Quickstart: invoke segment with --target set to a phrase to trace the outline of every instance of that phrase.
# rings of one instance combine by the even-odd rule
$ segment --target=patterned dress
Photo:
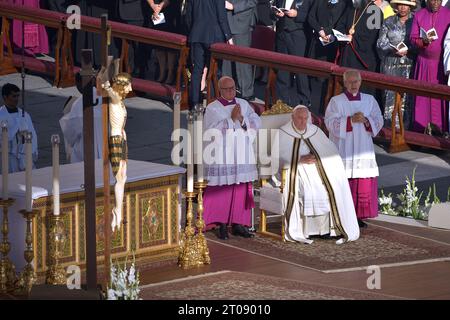
[[[412,23],[412,16],[404,24],[400,22],[398,15],[395,15],[388,18],[384,21],[377,44],[378,53],[382,61],[381,65],[380,72],[389,75],[406,78],[410,77],[413,60],[412,46],[410,44],[409,39]],[[390,127],[392,122],[392,114],[395,103],[395,92],[386,90],[383,97],[384,110],[385,126]],[[406,130],[410,127],[412,115],[412,98],[404,93],[402,103],[403,120]],[[401,57],[396,54],[396,50],[390,46],[396,46],[403,41],[408,47],[408,55]],[[399,126],[397,118],[397,127]]]

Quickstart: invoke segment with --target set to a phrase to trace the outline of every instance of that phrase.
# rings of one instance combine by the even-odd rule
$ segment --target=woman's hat
[[[400,0],[393,0],[389,3],[393,6],[394,5],[401,5],[401,4],[410,6],[415,7],[416,5],[416,1]]]

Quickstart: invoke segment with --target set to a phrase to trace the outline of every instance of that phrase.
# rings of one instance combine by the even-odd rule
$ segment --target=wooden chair
[[[286,172],[285,170],[282,170],[281,187],[274,187],[269,184],[268,181],[273,176],[265,174],[268,168],[259,163],[260,179],[260,217],[258,233],[264,236],[272,237],[272,238],[284,240],[284,220],[282,217],[282,222],[281,235],[267,231],[267,212],[277,215],[283,216],[283,212],[282,195]],[[266,111],[261,115],[262,125],[262,129],[274,129],[278,129],[285,124],[291,119],[292,111],[291,107],[278,100],[276,104],[272,106],[272,108]],[[264,147],[268,154],[271,154],[272,140],[275,135],[275,130],[268,130],[270,131],[265,133],[268,134],[264,142],[260,140],[261,134],[258,137],[258,148]],[[266,146],[260,145],[266,141]]]

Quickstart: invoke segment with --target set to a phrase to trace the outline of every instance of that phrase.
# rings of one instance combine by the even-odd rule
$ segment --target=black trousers
[[[150,45],[138,42],[133,41],[129,43],[128,56],[128,63],[131,68],[131,73],[133,77],[138,77],[144,79],[152,79],[154,76],[154,71],[151,64],[152,46]],[[141,20],[131,20],[129,21],[123,21],[121,22],[136,26],[146,27],[146,22]],[[117,38],[117,45],[121,45],[121,40]]]
[[[277,96],[281,100],[291,106],[295,106],[299,104],[310,105],[310,90],[308,76],[301,74],[295,74],[295,81],[293,91],[291,87],[291,83],[294,78],[292,74],[286,71],[279,70],[277,74],[277,80],[276,84]],[[304,30],[299,29],[291,32],[282,31],[276,34],[276,51],[280,53],[304,57],[306,52],[307,40]]]
[[[191,55],[191,62],[193,66],[192,70],[190,87],[189,98],[190,103],[188,107],[193,108],[197,104],[201,103],[201,81],[204,67],[207,66],[209,69],[210,53],[209,49],[210,45],[209,44],[201,43],[191,43],[190,51]]]
[[[235,79],[237,79],[237,83],[241,91],[241,97],[245,98],[249,98],[254,96],[254,71],[253,66],[249,64],[239,63],[232,63],[229,61],[223,61],[222,70],[223,75],[229,76]],[[238,46],[251,47],[252,33],[250,32],[243,34],[239,34],[233,35],[234,44]],[[235,65],[235,74],[233,71],[233,65]]]

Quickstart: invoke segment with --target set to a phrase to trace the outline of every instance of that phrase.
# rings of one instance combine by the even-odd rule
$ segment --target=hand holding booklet
[[[272,5],[271,8],[273,11],[277,13],[277,12],[280,13],[285,13],[289,11],[288,9],[283,8],[279,8],[275,6]]]
[[[333,41],[334,43],[336,38],[332,36],[331,36],[327,39],[329,40],[326,40],[321,37],[319,37],[319,39],[322,45],[325,46],[326,46],[333,43]]]
[[[401,52],[405,52],[408,51],[408,47],[407,46],[404,42],[400,42],[400,43],[395,46],[396,45],[389,44],[390,46],[391,47],[395,49],[397,51],[401,53]]]
[[[160,12],[156,18],[153,14],[152,17],[152,21],[154,25],[157,25],[162,24],[166,22],[164,14],[161,11],[161,14]]]
[[[346,42],[351,42],[352,39],[351,36],[347,35],[345,35],[339,31],[334,29],[332,29],[333,33],[337,40],[337,41]]]
[[[431,28],[431,29],[427,31],[421,27],[420,30],[420,37],[423,39],[437,40],[438,39],[437,30],[436,32],[435,28]]]

